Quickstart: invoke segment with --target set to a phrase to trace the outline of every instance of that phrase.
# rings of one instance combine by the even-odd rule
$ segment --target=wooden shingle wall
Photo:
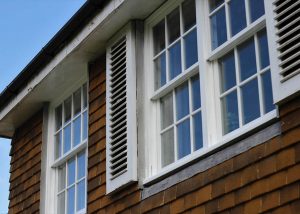
[[[41,166],[41,154],[42,138],[43,116],[43,111],[41,110],[30,119],[22,126],[16,130],[15,134],[12,140],[12,146],[10,155],[11,157],[10,180],[9,209],[9,213],[39,213],[40,203],[40,188]]]
[[[106,197],[105,154],[105,92],[106,88],[105,81],[105,60],[99,60],[90,66],[89,83],[89,134],[88,175],[88,213],[211,213],[255,213],[272,211],[274,213],[298,213],[300,209],[300,101],[299,97],[290,102],[280,106],[280,119],[282,131],[282,135],[274,138],[249,150],[210,169],[141,201],[142,191],[137,184],[133,184],[120,192]],[[11,160],[10,194],[9,213],[39,213],[40,201],[41,151],[42,139],[43,112],[40,111],[16,131],[15,135],[12,141]]]
[[[143,200],[141,199],[142,191],[137,184],[133,184],[120,192],[106,197],[105,154],[105,92],[106,88],[105,81],[105,62],[101,59],[90,65],[89,84],[89,121],[88,188],[87,208],[88,213],[198,213],[255,213],[272,211],[274,213],[298,213],[300,209],[300,101],[299,97],[290,102],[280,106],[280,118],[282,134],[212,168]],[[12,141],[11,160],[10,194],[9,213],[38,213],[40,205],[40,182],[43,114],[42,110],[17,130]]]
[[[89,94],[90,98],[89,121],[89,150],[88,173],[88,213],[198,213],[255,213],[271,211],[275,213],[300,213],[300,102],[299,98],[280,107],[280,118],[282,130],[282,135],[274,138],[208,170],[141,201],[141,191],[135,183],[122,191],[110,196],[105,195],[105,114],[105,62],[103,58],[90,65]]]

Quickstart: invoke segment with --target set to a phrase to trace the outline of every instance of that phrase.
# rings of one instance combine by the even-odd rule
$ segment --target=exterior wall
[[[39,213],[40,203],[40,188],[41,166],[41,156],[42,138],[43,116],[43,112],[42,110],[37,113],[23,125],[17,129],[12,140],[12,146],[10,155],[11,157],[10,181],[9,208],[9,213]]]
[[[88,173],[88,188],[87,207],[88,213],[114,213],[136,204],[141,200],[141,191],[139,191],[137,185],[131,185],[123,191],[111,197],[105,196],[106,192],[106,176],[105,172],[106,164],[106,153],[105,149],[106,139],[106,132],[105,127],[106,119],[105,114],[106,109],[105,100],[106,87],[105,56],[102,58],[97,60],[90,65],[89,82],[89,126]]]
[[[105,57],[90,65],[89,82],[89,121],[88,188],[87,207],[88,213],[211,213],[255,213],[267,211],[274,211],[274,213],[299,213],[300,207],[300,97],[280,106],[280,120],[282,134],[218,165],[196,175],[156,194],[142,200],[143,190],[139,188],[138,184],[133,184],[118,193],[106,196],[105,155],[105,92],[106,88],[105,81]],[[12,142],[11,157],[10,200],[9,213],[30,213],[39,212],[40,202],[41,149],[42,141],[43,112],[40,111],[17,130]]]
[[[255,213],[269,211],[276,213],[298,213],[300,209],[300,106],[300,97],[280,107],[280,119],[282,134],[248,150],[218,165],[196,175],[156,194],[142,200],[142,191],[137,184],[133,184],[122,191],[110,196],[105,196],[105,71],[105,62],[100,59],[90,66],[90,85],[89,94],[90,98],[89,123],[89,150],[88,173],[88,213],[208,213]]]

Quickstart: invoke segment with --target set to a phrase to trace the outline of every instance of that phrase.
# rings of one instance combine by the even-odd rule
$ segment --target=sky
[[[6,87],[30,61],[46,44],[84,3],[86,0],[0,0],[0,91],[2,92]],[[7,213],[8,209],[9,179],[9,168],[10,160],[9,156],[10,146],[10,140],[6,139],[0,138],[0,214]]]

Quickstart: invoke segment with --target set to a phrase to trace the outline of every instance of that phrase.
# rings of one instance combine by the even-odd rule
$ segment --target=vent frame
[[[277,32],[276,32],[278,47],[280,64],[279,62],[280,71],[280,75],[282,76],[281,82],[285,81],[300,73],[300,11],[300,1],[284,0],[286,1],[280,0],[275,0],[273,4],[275,6],[274,10],[275,16],[274,18],[276,23],[275,25]]]
[[[113,193],[125,187],[131,183],[137,181],[137,141],[136,96],[136,70],[135,47],[135,27],[132,21],[121,30],[108,42],[106,54],[106,66],[107,70],[106,77],[106,193],[108,194]]]
[[[295,69],[296,67],[292,66],[291,67],[292,63],[287,63],[288,61],[293,59],[288,59],[289,54],[283,53],[287,55],[282,58],[283,50],[284,52],[283,45],[284,41],[285,40],[281,41],[283,37],[278,29],[278,25],[282,24],[281,29],[288,25],[283,25],[284,22],[279,21],[277,15],[277,11],[281,11],[281,8],[277,8],[278,3],[289,4],[294,2],[298,5],[298,1],[286,0],[287,1],[279,0],[265,0],[266,24],[268,38],[271,72],[274,103],[277,104],[281,104],[288,101],[294,97],[300,94],[300,69]],[[298,53],[294,50],[300,50],[300,46],[297,46],[297,42],[293,44],[296,47],[290,46],[290,51],[294,51],[295,56]],[[294,13],[290,12],[289,16],[284,16],[283,19],[287,17],[290,18],[294,16],[292,15],[298,14],[300,10],[299,10]],[[300,66],[300,59],[299,62],[294,65],[296,66]],[[299,37],[295,39],[299,39]],[[299,57],[300,55],[296,56]],[[290,30],[293,31],[293,29]],[[285,70],[282,69],[285,68]]]

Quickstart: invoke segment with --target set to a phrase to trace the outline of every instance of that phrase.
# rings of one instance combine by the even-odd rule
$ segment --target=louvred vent
[[[134,27],[132,23],[129,23],[110,41],[107,48],[106,63],[107,67],[106,80],[106,95],[107,97],[106,108],[106,189],[107,193],[112,193],[127,186],[131,183],[137,181],[137,140],[136,105],[136,77],[135,54],[135,46]]]
[[[275,16],[277,32],[277,36],[278,38],[277,42],[279,46],[278,47],[280,63],[279,62],[280,70],[280,74],[282,77],[282,82],[294,76],[300,72],[300,0],[277,0],[274,2],[275,6]]]
[[[127,125],[127,115],[126,111],[127,107],[126,74],[126,37],[124,37],[114,45],[113,45],[110,51],[110,65],[111,69],[110,76],[110,127],[110,169],[111,179],[115,178],[121,174],[127,171]]]

